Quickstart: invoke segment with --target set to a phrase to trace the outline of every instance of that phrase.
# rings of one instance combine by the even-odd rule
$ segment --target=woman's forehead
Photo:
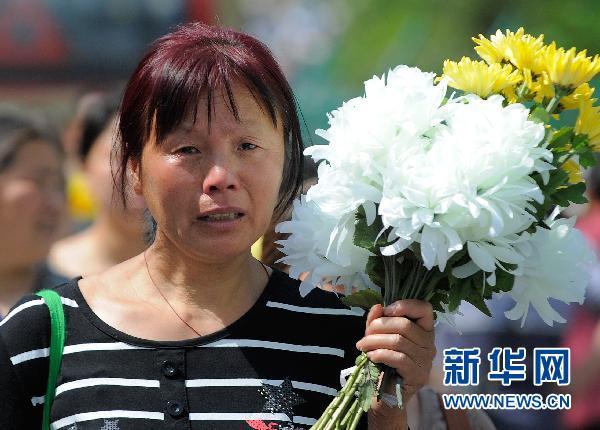
[[[240,126],[265,126],[274,127],[273,121],[266,108],[259,100],[246,86],[237,83],[231,86],[232,91],[228,94],[225,89],[219,90],[209,96],[206,91],[202,93],[194,111],[190,110],[181,124],[180,128],[184,130],[192,130],[199,127],[203,128],[215,121],[236,123]]]

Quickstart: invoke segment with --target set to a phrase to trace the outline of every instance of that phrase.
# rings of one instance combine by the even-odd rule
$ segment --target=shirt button
[[[175,377],[176,376],[178,372],[177,368],[173,362],[169,361],[164,361],[162,364],[162,372],[166,377],[171,378]]]
[[[171,416],[175,418],[179,417],[184,414],[185,410],[183,405],[181,403],[173,401],[174,402],[170,401],[167,404],[167,408],[168,412]]]

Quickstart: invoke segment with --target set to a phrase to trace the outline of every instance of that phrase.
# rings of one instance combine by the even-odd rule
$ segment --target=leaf
[[[375,384],[370,382],[371,381],[367,381],[361,385],[359,389],[359,393],[358,400],[361,407],[364,412],[366,412],[370,409],[373,397],[376,389]]]
[[[354,293],[341,299],[344,304],[350,307],[359,307],[367,311],[371,309],[375,304],[383,304],[383,299],[381,294],[369,289],[361,290]]]
[[[457,280],[452,284],[448,293],[448,301],[449,311],[453,311],[457,309],[461,301],[466,297],[469,290],[472,282],[472,277],[467,279]]]
[[[477,291],[473,291],[469,296],[464,299],[470,303],[483,313],[489,317],[493,316],[492,315],[484,300],[482,293],[484,292]],[[491,291],[490,294],[491,296]]]
[[[368,361],[366,365],[366,366],[370,380],[375,384],[376,384],[379,378],[381,371],[377,364],[374,363],[370,361]]]
[[[569,202],[580,204],[586,203],[587,199],[584,195],[586,188],[584,181],[579,183],[570,185],[564,188],[558,190],[553,194],[551,196],[554,202],[563,207],[569,206]]]
[[[540,106],[538,106],[529,114],[529,119],[535,122],[542,123],[546,123],[550,122],[550,116],[546,109]]]
[[[585,169],[590,168],[596,165],[596,159],[594,153],[589,147],[586,151],[583,151],[578,154],[579,156],[579,162],[581,166]]]
[[[547,192],[551,192],[568,182],[568,173],[562,169],[554,169],[550,174],[549,181],[547,185],[543,185],[542,189]]]
[[[499,269],[496,272],[496,284],[494,288],[494,292],[508,292],[512,290],[514,283],[514,275],[503,270]]]
[[[355,227],[355,231],[353,241],[354,245],[368,250],[374,253],[378,253],[378,248],[385,244],[382,235],[376,244],[375,240],[383,228],[383,225],[380,217],[376,217],[374,222],[370,225],[368,225],[364,208],[361,205],[357,210],[355,216],[356,220]]]
[[[370,279],[373,283],[383,289],[385,285],[385,270],[382,258],[378,255],[373,255],[368,258],[366,268],[366,272]]]
[[[589,145],[589,137],[585,134],[578,134],[574,136],[572,144],[573,148],[578,152],[589,148],[588,143]]]
[[[444,308],[443,308],[442,304],[448,304],[448,294],[445,292],[440,291],[436,291],[432,296],[429,301],[431,304],[434,310],[440,312],[444,312]]]
[[[553,133],[552,137],[548,146],[549,149],[556,148],[560,148],[565,146],[570,143],[574,133],[572,127],[564,127],[554,133]]]

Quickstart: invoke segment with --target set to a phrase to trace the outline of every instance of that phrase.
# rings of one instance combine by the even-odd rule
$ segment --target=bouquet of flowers
[[[482,62],[465,57],[458,62],[445,60],[441,77],[401,64],[383,76],[365,81],[365,95],[350,100],[329,114],[329,129],[316,131],[328,144],[309,147],[304,152],[318,162],[318,182],[295,202],[291,220],[278,225],[278,231],[290,235],[280,243],[292,277],[307,276],[301,283],[302,295],[325,283],[345,286],[347,305],[369,307],[378,302],[387,305],[398,299],[415,298],[431,302],[438,320],[451,320],[461,301],[468,301],[489,316],[485,301],[495,293],[507,293],[515,300],[515,307],[506,313],[507,318],[525,320],[531,304],[547,324],[565,321],[550,305],[548,299],[582,303],[588,277],[584,265],[591,264],[595,257],[571,219],[557,219],[558,209],[573,203],[585,203],[582,170],[595,164],[594,151],[600,151],[600,110],[588,81],[600,70],[600,57],[544,44],[543,36],[533,37],[521,29],[473,39]],[[380,369],[362,354],[357,358],[354,373],[312,429],[354,429],[362,413],[369,409],[382,370],[384,381],[395,375],[391,369]],[[576,124],[557,127],[562,111],[578,109]],[[397,403],[402,406],[401,379],[396,380]]]

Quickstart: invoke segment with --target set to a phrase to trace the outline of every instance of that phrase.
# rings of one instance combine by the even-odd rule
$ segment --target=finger
[[[369,326],[374,320],[383,316],[383,306],[380,304],[375,304],[370,310],[367,316],[366,323],[366,328],[370,327]]]
[[[433,315],[433,310],[431,304],[421,300],[406,299],[404,300],[399,300],[384,308],[383,311],[384,316],[392,317],[395,316],[408,318],[412,320],[424,329],[428,331],[432,331],[434,322]]]
[[[415,344],[408,339],[398,334],[375,334],[364,337],[357,343],[357,347],[359,350],[368,352],[380,349],[401,352],[407,355],[417,364],[422,367],[425,367],[427,361],[431,361],[432,357],[429,352],[429,351]]]
[[[402,377],[406,384],[418,386],[423,385],[427,382],[430,370],[430,366],[420,366],[416,363],[405,353],[383,349],[377,349],[367,353],[368,359],[375,363],[384,364],[396,370],[398,374]]]
[[[378,334],[399,334],[407,338],[420,347],[431,347],[434,343],[434,332],[425,330],[421,327],[407,318],[401,317],[381,317],[372,321],[366,330],[365,335]]]

